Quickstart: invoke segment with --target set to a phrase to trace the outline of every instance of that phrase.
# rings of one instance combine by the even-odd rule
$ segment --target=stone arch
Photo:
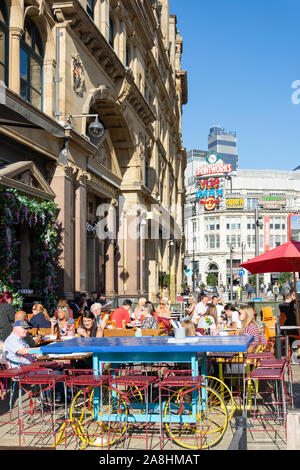
[[[123,107],[117,103],[118,96],[114,91],[105,85],[99,87],[90,91],[82,109],[82,114],[98,114],[100,120],[103,124],[106,130],[106,140],[110,150],[111,156],[116,158],[115,165],[119,166],[120,175],[118,176],[122,177],[134,150],[135,144],[134,136],[130,130],[130,126],[126,114],[126,109],[123,113]],[[86,120],[83,118],[81,132],[86,135]]]
[[[41,0],[34,5],[31,5],[25,8],[24,12],[23,23],[22,27],[24,28],[26,18],[30,18],[33,22],[37,28],[40,34],[44,49],[44,61],[55,61],[56,52],[55,43],[52,31],[52,28],[48,18],[47,11],[47,7],[44,1],[45,0]]]

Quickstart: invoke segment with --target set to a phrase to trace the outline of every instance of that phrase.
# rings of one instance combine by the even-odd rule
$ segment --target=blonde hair
[[[145,299],[146,302],[147,301],[147,298],[145,296],[141,296],[138,298],[137,307],[139,308],[143,307],[145,304],[146,303],[145,301],[144,305],[141,305],[141,300],[144,299]]]
[[[57,311],[60,307],[64,307],[69,308],[69,305],[67,300],[63,298],[61,299],[59,299],[57,306]]]
[[[63,306],[64,307],[58,307],[57,309],[57,313],[59,313],[61,311],[65,313],[65,320],[68,321],[70,317],[69,311],[68,308]]]
[[[218,315],[217,312],[217,308],[213,305],[208,305],[205,315],[205,316],[207,315],[212,316],[216,325],[219,323]]]
[[[185,328],[185,332],[186,336],[196,336],[196,332],[194,324],[191,320],[185,320],[180,323],[181,325],[181,326]]]
[[[240,313],[244,313],[245,317],[243,321],[242,322],[241,328],[239,332],[241,334],[248,325],[252,323],[256,324],[259,330],[259,333],[261,333],[261,329],[257,323],[256,323],[254,315],[254,311],[252,307],[250,306],[242,306],[239,310]]]
[[[34,308],[38,311],[39,314],[41,312],[44,316],[46,320],[50,321],[50,318],[48,313],[46,309],[44,308],[42,304],[34,304]]]
[[[191,303],[195,303],[195,297],[193,295],[189,295],[188,298],[191,302]]]

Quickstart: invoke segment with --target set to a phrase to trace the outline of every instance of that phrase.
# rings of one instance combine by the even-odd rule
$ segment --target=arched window
[[[0,80],[3,81],[7,86],[8,82],[8,17],[6,7],[3,1],[0,4]]]
[[[109,23],[109,44],[110,44],[113,49],[114,47],[114,40],[115,32],[114,23],[111,17],[110,16]]]
[[[43,63],[44,53],[42,41],[39,33],[34,23],[29,20],[26,20],[25,25],[25,31],[20,44],[20,51],[21,95],[25,100],[31,103],[38,108],[42,109],[43,104],[42,100],[43,96]]]
[[[87,0],[87,12],[90,17],[94,20],[94,16],[95,6],[96,0]]]

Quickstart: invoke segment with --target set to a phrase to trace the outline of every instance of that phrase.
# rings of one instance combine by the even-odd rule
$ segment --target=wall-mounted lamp
[[[99,139],[104,136],[105,132],[105,129],[103,125],[99,120],[99,118],[98,114],[83,114],[79,115],[67,115],[67,125],[68,127],[72,127],[71,123],[71,119],[73,118],[86,117],[84,118],[90,117],[94,117],[95,119],[94,121],[89,124],[88,129],[89,134],[93,137]]]

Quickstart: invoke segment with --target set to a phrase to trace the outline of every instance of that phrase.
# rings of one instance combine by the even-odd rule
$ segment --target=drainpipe
[[[60,32],[60,28],[56,28],[56,60],[55,75],[54,79],[55,87],[55,107],[54,116],[57,121],[59,121],[59,117],[60,117],[62,113],[60,112],[59,111],[59,84],[62,80],[62,79],[59,75],[59,71],[60,51],[60,37],[64,35],[62,34],[64,33]]]

